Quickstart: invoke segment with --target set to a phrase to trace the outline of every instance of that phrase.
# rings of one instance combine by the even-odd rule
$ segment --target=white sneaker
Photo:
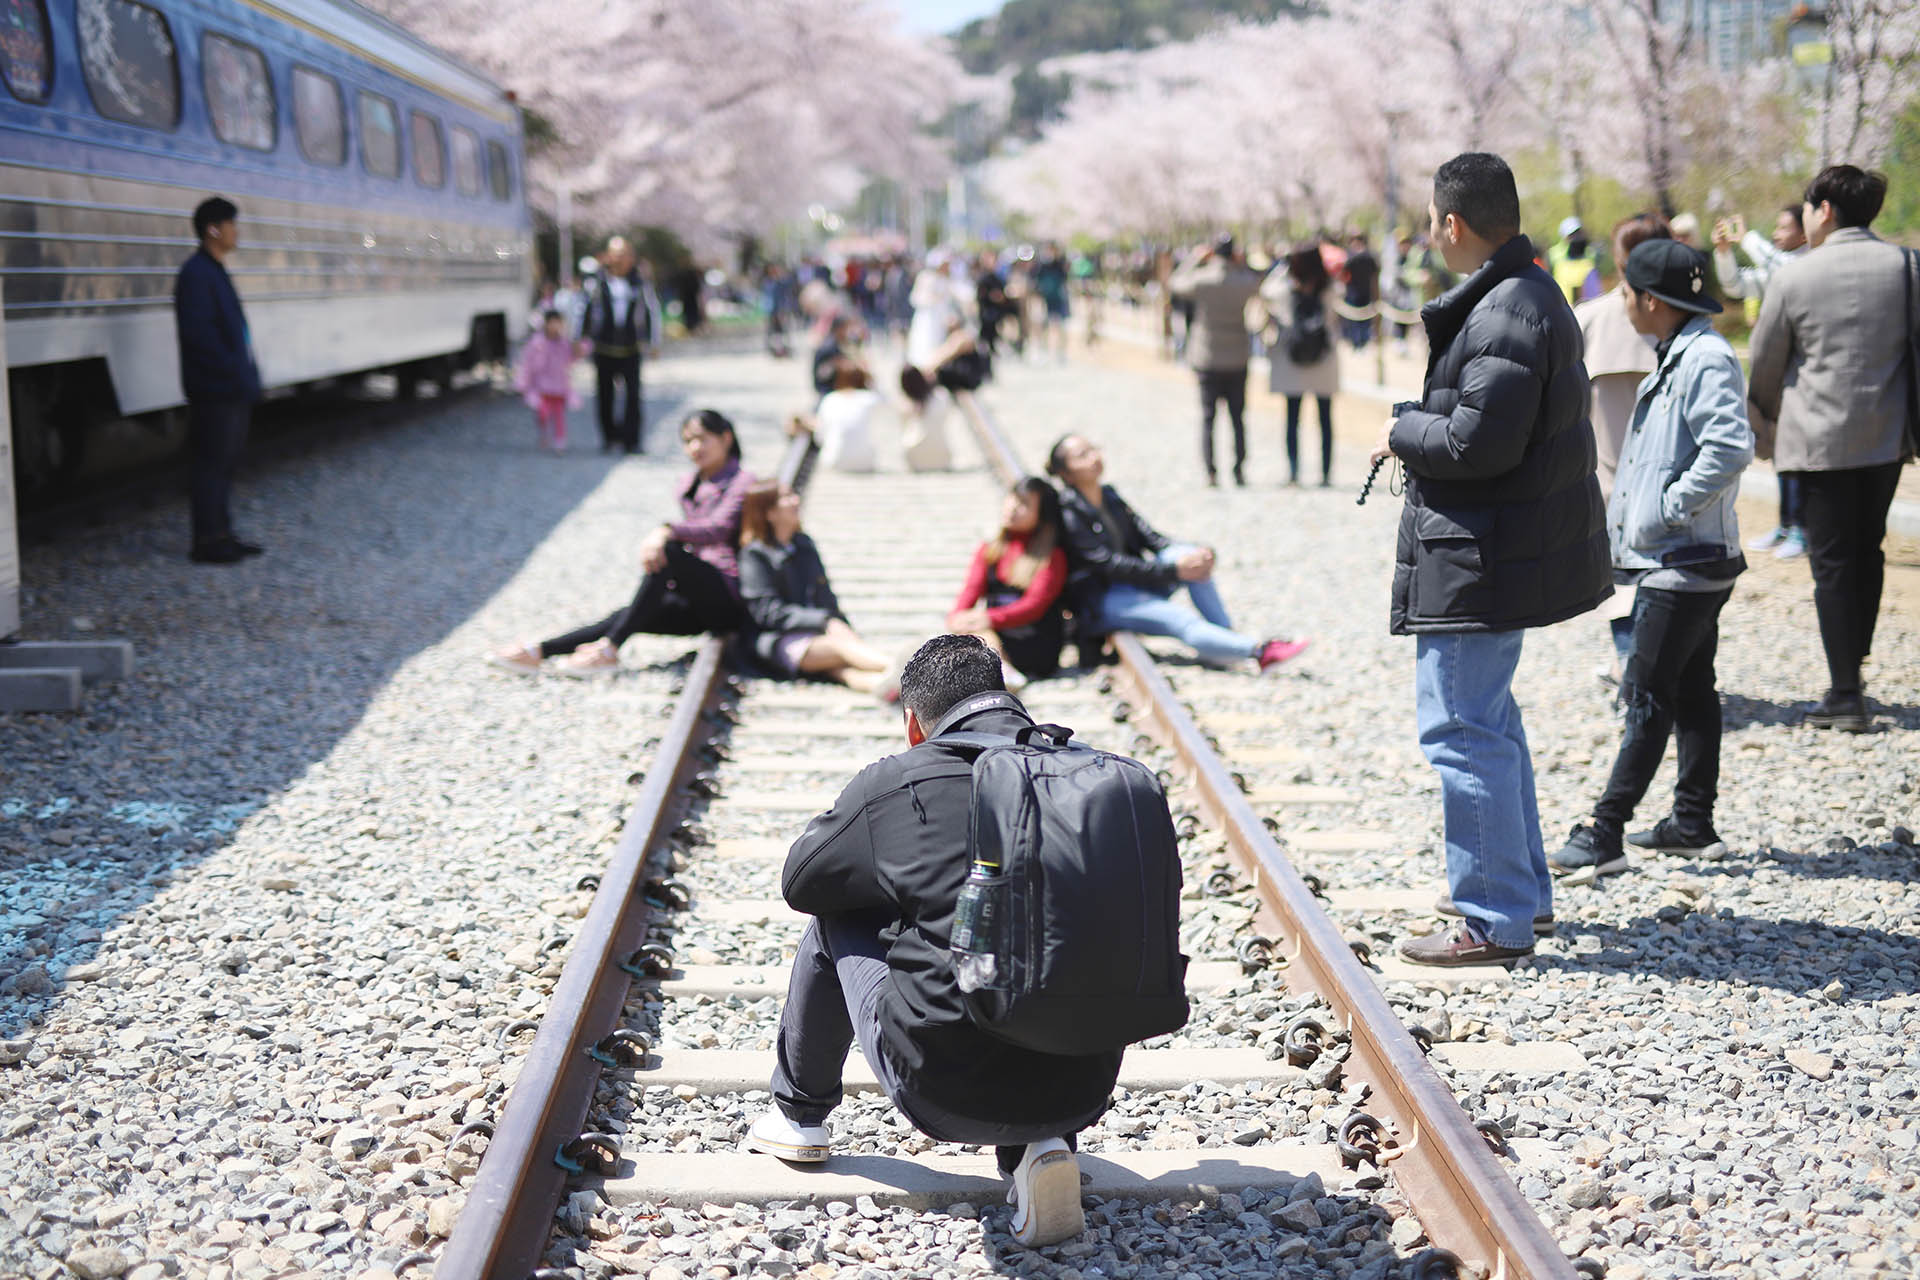
[[[770,1110],[751,1125],[746,1141],[749,1150],[771,1155],[791,1163],[820,1163],[829,1159],[831,1135],[828,1125],[800,1125],[789,1119],[777,1107]]]
[[[1008,692],[1016,694],[1024,690],[1029,682],[1027,677],[1015,667],[1003,660],[1002,665],[1003,684]]]
[[[1079,1171],[1075,1155],[1059,1137],[1028,1145],[1013,1174],[1008,1199],[1015,1208],[1011,1228],[1015,1240],[1026,1247],[1039,1247],[1058,1243],[1082,1234],[1085,1228]]]
[[[1777,548],[1787,537],[1788,529],[1782,525],[1767,533],[1748,540],[1745,545],[1747,549],[1758,552],[1771,551]]]

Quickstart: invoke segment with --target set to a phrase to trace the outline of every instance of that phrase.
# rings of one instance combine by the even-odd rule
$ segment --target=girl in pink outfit
[[[535,411],[540,446],[560,453],[566,447],[566,410],[580,405],[580,398],[572,383],[571,370],[575,355],[575,346],[565,335],[564,318],[558,310],[549,310],[544,313],[542,330],[530,338],[523,350],[516,385],[528,407]]]

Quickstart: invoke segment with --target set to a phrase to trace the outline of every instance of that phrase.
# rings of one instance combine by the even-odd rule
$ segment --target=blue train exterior
[[[0,0],[0,273],[14,423],[15,470],[25,493],[69,477],[137,416],[150,435],[182,401],[171,299],[173,273],[194,247],[189,212],[209,194],[224,194],[241,208],[241,247],[229,265],[244,302],[264,382],[281,388],[374,369],[429,376],[505,354],[508,335],[520,331],[530,290],[532,231],[525,198],[520,117],[509,96],[486,79],[348,0]]]

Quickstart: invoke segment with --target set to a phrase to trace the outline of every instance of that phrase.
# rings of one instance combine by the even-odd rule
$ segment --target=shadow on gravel
[[[1675,923],[1644,916],[1617,928],[1576,922],[1563,922],[1561,937],[1592,938],[1602,945],[1597,952],[1536,952],[1529,966],[1537,970],[1612,972],[1634,970],[1667,978],[1763,987],[1838,1003],[1869,1002],[1920,991],[1920,936],[1803,920],[1770,920],[1723,911],[1711,914],[1688,913]]]
[[[49,637],[88,631],[133,640],[137,673],[125,683],[91,689],[82,714],[0,717],[0,1039],[17,1036],[43,1018],[65,981],[84,981],[103,933],[185,871],[226,846],[240,825],[333,751],[400,667],[459,627],[519,572],[530,553],[605,479],[611,465],[592,455],[553,459],[535,454],[526,409],[515,396],[482,392],[432,403],[378,434],[347,430],[340,441],[257,464],[236,486],[237,522],[269,549],[264,557],[232,567],[191,566],[181,553],[186,515],[178,498],[33,547],[23,558],[23,611],[32,633]],[[659,395],[648,407],[656,424],[680,409],[677,400]],[[574,426],[593,433],[591,409]]]
[[[1733,730],[1754,726],[1796,726],[1802,723],[1806,714],[1815,704],[1814,699],[1785,703],[1753,698],[1723,691],[1721,695],[1723,729]],[[1875,732],[1884,732],[1891,729],[1920,730],[1920,706],[1884,703],[1869,696],[1867,701],[1876,721]]]

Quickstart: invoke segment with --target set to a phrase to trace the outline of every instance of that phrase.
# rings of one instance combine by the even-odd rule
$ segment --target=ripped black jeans
[[[1605,792],[1593,811],[1595,827],[1619,836],[1648,789],[1665,754],[1669,737],[1677,738],[1678,772],[1672,814],[1683,833],[1702,835],[1713,832],[1712,813],[1717,794],[1722,723],[1715,673],[1719,614],[1731,594],[1732,586],[1716,591],[1674,591],[1642,587],[1637,591],[1632,620],[1632,648],[1626,664],[1621,697],[1626,707],[1624,735]]]

